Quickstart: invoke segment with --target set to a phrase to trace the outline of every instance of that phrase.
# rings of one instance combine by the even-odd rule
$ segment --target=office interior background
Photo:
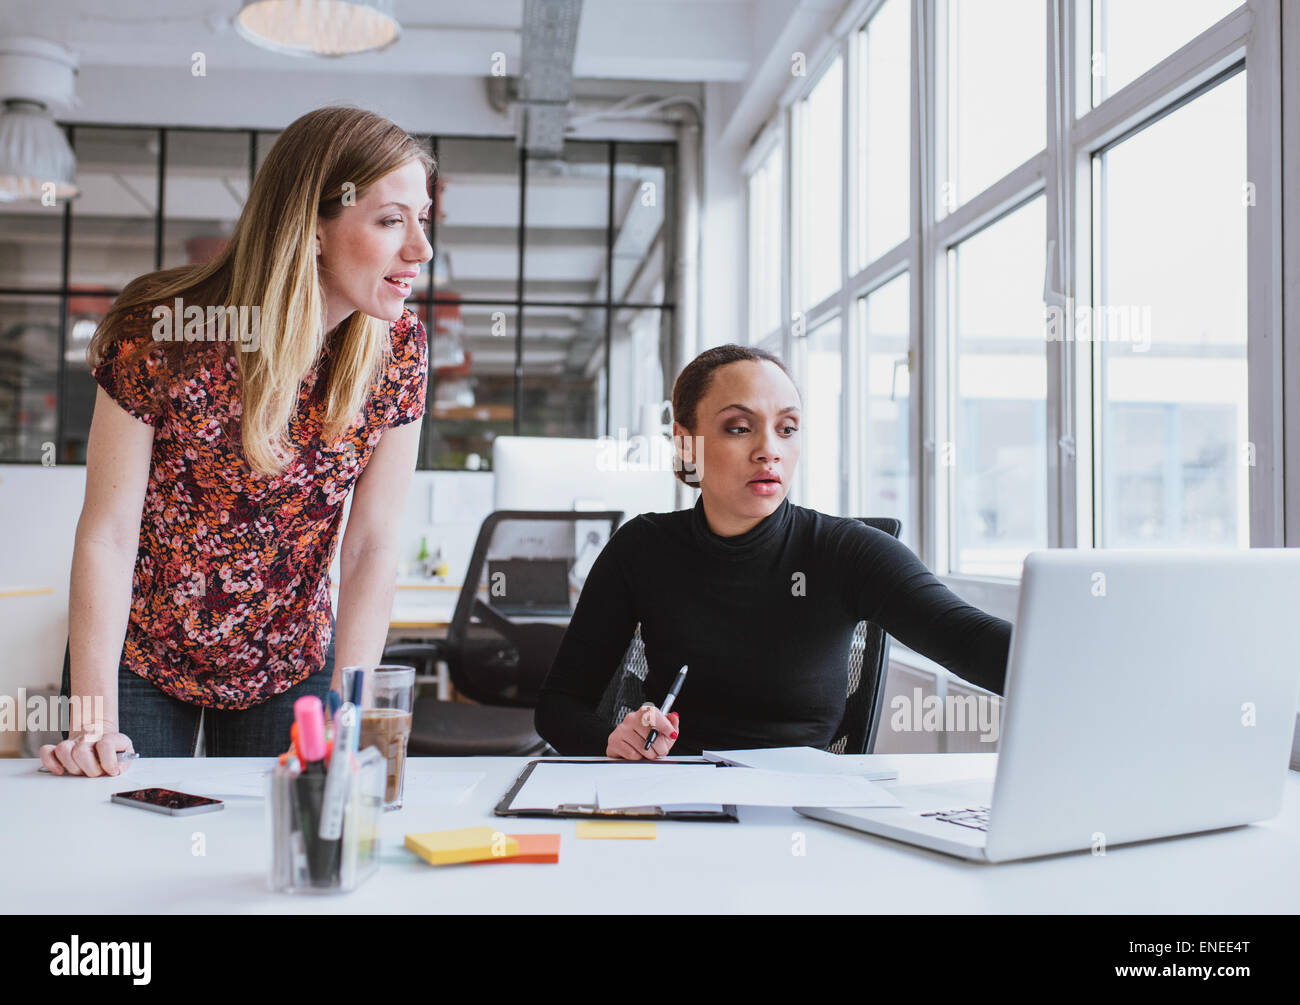
[[[904,541],[964,599],[1011,620],[1022,558],[1040,548],[1239,548],[1300,544],[1300,451],[1300,151],[1300,11],[1276,0],[571,0],[559,29],[530,17],[531,0],[396,0],[402,40],[384,53],[300,60],[250,45],[230,27],[239,1],[12,0],[0,13],[0,37],[56,42],[76,65],[75,100],[42,104],[76,158],[76,198],[0,201],[0,633],[10,657],[0,671],[0,693],[56,684],[66,636],[68,580],[94,392],[85,346],[116,294],[137,274],[210,257],[229,239],[259,164],[283,127],[310,109],[343,101],[376,110],[428,141],[440,167],[429,262],[409,298],[429,333],[430,381],[418,465],[403,521],[399,585],[419,587],[421,547],[441,553],[455,585],[494,498],[493,441],[498,437],[661,438],[673,377],[703,348],[729,342],[760,345],[787,359],[804,396],[803,453],[791,501],[836,515],[899,517]],[[970,690],[941,668],[894,643],[886,695]],[[973,734],[892,734],[890,750],[988,750]],[[0,49],[6,115],[25,95],[12,66],[32,51],[6,42]],[[666,505],[693,505],[695,496],[664,472]]]

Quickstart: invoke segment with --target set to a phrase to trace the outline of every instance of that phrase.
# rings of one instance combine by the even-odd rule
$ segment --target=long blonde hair
[[[93,366],[102,360],[109,343],[126,334],[122,323],[127,313],[143,305],[169,304],[177,297],[196,305],[260,306],[257,351],[237,351],[244,456],[255,474],[272,475],[283,469],[288,422],[296,410],[299,389],[324,349],[326,306],[318,275],[314,238],[318,220],[335,218],[373,183],[412,160],[421,161],[430,177],[437,170],[433,157],[420,143],[388,119],[360,108],[330,105],[303,115],[285,129],[257,173],[229,244],[209,262],[169,268],[138,277],[124,289],[97,328],[87,353]],[[380,377],[390,354],[389,322],[356,311],[342,324],[331,348],[322,436],[334,441],[346,431]],[[150,342],[140,348],[143,354],[160,345],[175,358],[189,350],[184,342]]]

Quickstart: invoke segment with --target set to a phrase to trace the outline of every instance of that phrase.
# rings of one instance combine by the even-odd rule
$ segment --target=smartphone
[[[112,794],[111,802],[175,816],[185,816],[224,809],[224,804],[221,800],[159,788],[146,788],[131,791]]]

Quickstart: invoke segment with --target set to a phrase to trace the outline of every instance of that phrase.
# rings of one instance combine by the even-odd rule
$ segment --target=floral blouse
[[[236,343],[192,342],[181,348],[184,372],[174,372],[161,347],[145,348],[153,336],[148,306],[129,314],[124,334],[112,342],[92,376],[128,413],[154,427],[152,458],[143,509],[122,664],[172,697],[216,709],[244,709],[280,694],[322,668],[333,629],[329,576],[345,501],[386,428],[419,420],[424,414],[428,369],[427,335],[417,314],[409,308],[391,326],[392,352],[387,368],[359,415],[337,443],[325,443],[321,435],[329,351],[300,388],[298,409],[288,425],[289,462],[277,477],[254,476],[243,459]]]

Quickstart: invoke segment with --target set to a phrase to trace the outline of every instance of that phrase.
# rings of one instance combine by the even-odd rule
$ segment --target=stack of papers
[[[703,756],[706,760],[728,765],[780,771],[807,772],[822,774],[849,774],[873,780],[895,779],[899,776],[896,770],[872,769],[874,755],[839,755],[817,748],[804,746],[720,751],[704,751]]]
[[[638,774],[597,780],[597,803],[602,810],[635,807],[659,807],[665,810],[705,803],[752,806],[821,808],[840,807],[898,807],[902,804],[886,791],[867,779],[853,775],[774,771],[751,768],[720,767],[709,770],[672,771],[642,769]]]
[[[589,762],[549,762],[538,761],[510,804],[511,811],[553,811],[562,805],[598,806],[596,787],[624,779],[635,779],[648,773],[664,777],[703,774],[710,775],[719,770],[706,762],[670,763],[638,762],[631,763]],[[702,804],[675,805],[674,809],[722,812],[723,807],[720,801],[707,801]]]

